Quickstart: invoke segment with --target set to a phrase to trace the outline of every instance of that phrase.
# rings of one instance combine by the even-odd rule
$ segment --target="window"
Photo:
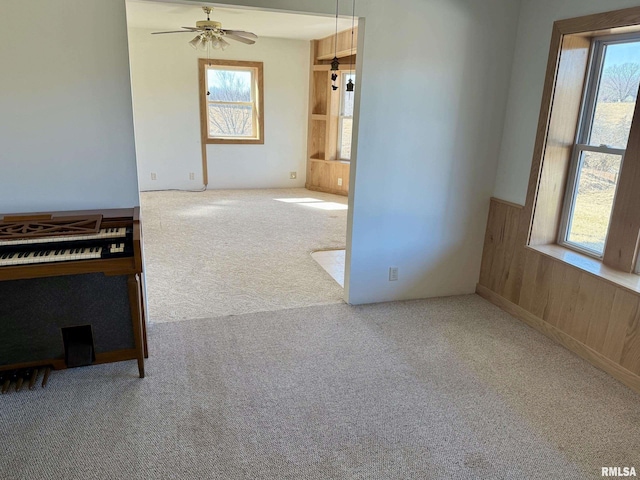
[[[550,251],[547,247],[553,245],[574,249],[600,260],[599,265],[623,273],[637,273],[639,269],[640,215],[640,108],[635,108],[640,72],[640,7],[624,9],[554,22],[535,145],[524,213],[528,223],[526,244],[529,248]],[[578,263],[565,259],[561,249],[554,250],[566,261],[581,268]],[[636,277],[622,277],[627,281],[637,281]]]
[[[640,37],[636,34],[632,36],[601,37],[593,41],[591,60],[584,96],[576,144],[574,145],[562,226],[559,242],[593,256],[603,257],[619,176],[626,148],[637,96],[640,77]]]
[[[262,81],[262,62],[250,62],[200,59],[200,92],[201,114],[201,132],[205,143],[221,143],[264,144],[264,135]]]
[[[636,102],[640,80],[640,7],[627,9],[554,22],[526,203],[523,211],[528,223],[526,245],[534,250],[555,251],[563,260],[580,268],[579,260],[570,260],[557,245],[587,254],[599,260],[600,268],[616,270],[622,273],[637,273],[639,268],[640,220],[640,109]],[[638,281],[635,277],[621,277],[625,281]],[[581,259],[579,255],[572,255],[571,259]],[[557,249],[546,248],[555,244]]]
[[[351,156],[352,129],[353,123],[354,99],[354,91],[348,92],[346,88],[347,81],[351,79],[355,85],[355,73],[341,73],[342,82],[341,83],[339,129],[339,158],[343,160],[350,160]]]

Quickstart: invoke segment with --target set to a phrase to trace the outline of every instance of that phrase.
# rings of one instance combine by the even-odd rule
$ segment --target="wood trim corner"
[[[526,225],[523,225],[523,229],[526,228],[526,242],[529,243],[538,194],[538,189],[547,139],[547,131],[550,120],[551,108],[555,90],[557,66],[558,66],[562,41],[562,35],[556,24],[554,24],[549,52],[542,97],[533,155],[525,204],[524,209],[524,215],[527,220]]]
[[[640,24],[640,7],[632,7],[623,9],[601,13],[597,13],[574,18],[555,21],[554,27],[563,35],[578,34],[584,34],[592,36],[603,30],[607,33],[613,28],[622,28],[632,26],[636,26]]]

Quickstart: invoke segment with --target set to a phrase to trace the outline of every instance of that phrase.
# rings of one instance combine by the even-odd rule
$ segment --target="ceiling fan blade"
[[[152,32],[152,34],[158,34],[177,33],[193,33],[193,31],[189,30],[182,30],[178,31],[172,31],[156,32]]]
[[[233,34],[225,34],[225,38],[231,39],[250,45],[255,44],[255,41]]]
[[[185,26],[181,27],[181,28],[191,31],[195,31],[200,30],[196,27],[183,27]]]
[[[227,34],[235,35],[253,39],[257,39],[258,37],[254,33],[250,32],[234,30],[227,30],[223,29],[223,31]]]

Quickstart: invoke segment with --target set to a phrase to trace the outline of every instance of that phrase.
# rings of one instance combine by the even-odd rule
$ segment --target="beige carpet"
[[[235,317],[158,324],[152,325],[147,379],[137,379],[135,361],[55,372],[47,388],[0,396],[0,477],[15,479],[290,479],[294,480],[359,479],[599,479],[602,466],[640,466],[640,396],[476,295],[355,307],[339,304],[242,315]]]
[[[141,193],[147,287],[150,322],[162,322],[239,314],[342,302],[343,290],[309,255],[313,250],[344,248],[346,240],[346,197],[314,192],[303,189],[275,189],[271,190],[218,190],[199,192],[162,191]]]

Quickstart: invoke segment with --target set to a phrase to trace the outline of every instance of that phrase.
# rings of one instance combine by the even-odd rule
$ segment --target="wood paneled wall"
[[[336,40],[336,35],[331,35],[322,39],[318,40],[317,53],[317,60],[330,60],[334,58],[334,55],[339,58],[347,57],[355,54],[357,50],[358,27],[356,26],[353,30],[353,34],[350,28],[346,30],[339,32],[337,36],[337,45],[335,44]]]
[[[485,238],[481,272],[477,292],[481,295],[607,372],[640,393],[640,294],[535,249],[525,246],[529,221],[523,213],[523,207],[492,198]]]
[[[348,196],[350,166],[349,162],[310,159],[310,174],[305,187],[310,190],[320,191],[334,194]],[[337,182],[341,182],[340,186]]]

